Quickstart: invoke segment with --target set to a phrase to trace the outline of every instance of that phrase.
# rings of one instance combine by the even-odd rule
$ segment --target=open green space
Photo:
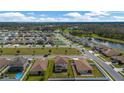
[[[124,64],[112,64],[117,68],[124,68]]]
[[[22,55],[42,55],[50,53],[50,54],[59,55],[81,55],[81,54],[77,49],[73,48],[64,48],[60,47],[62,48],[58,47],[60,48],[0,48],[0,51],[2,51],[2,53],[0,53],[2,55],[17,55],[15,54]]]

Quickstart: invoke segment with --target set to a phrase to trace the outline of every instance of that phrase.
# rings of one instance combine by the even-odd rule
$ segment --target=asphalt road
[[[104,62],[104,61],[97,57],[92,54],[86,50],[84,51],[87,56],[95,61],[96,61],[96,63],[100,64],[113,78],[117,81],[124,81],[124,78],[117,72],[111,67]]]

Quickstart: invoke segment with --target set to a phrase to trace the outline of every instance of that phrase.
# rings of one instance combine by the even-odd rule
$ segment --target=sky
[[[124,11],[1,11],[0,14],[0,22],[124,22]]]

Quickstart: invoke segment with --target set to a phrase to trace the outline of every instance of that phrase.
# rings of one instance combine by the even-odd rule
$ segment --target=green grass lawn
[[[120,68],[124,68],[124,64],[113,64],[115,67]]]
[[[51,50],[51,54],[60,55],[81,55],[81,54],[77,49],[73,48],[4,48],[0,49],[1,50],[3,51],[2,55],[13,55],[17,54],[17,51],[21,51],[20,52],[19,54],[22,55],[32,55],[34,51],[35,56],[36,55],[43,55],[49,53],[49,50]]]
[[[39,81],[43,80],[43,76],[29,76],[27,80],[28,81]]]
[[[6,73],[9,78],[11,79],[15,79],[16,73],[17,72],[8,72]]]

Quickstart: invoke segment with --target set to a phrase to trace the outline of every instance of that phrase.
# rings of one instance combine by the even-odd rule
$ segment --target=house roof
[[[33,65],[30,71],[42,71],[46,69],[47,67],[47,61],[41,58],[37,60]]]
[[[92,68],[86,60],[87,59],[78,59],[80,60],[75,60],[74,63],[78,71],[82,71],[83,69],[83,71],[88,70],[94,70]]]
[[[5,58],[0,58],[0,68],[4,67],[2,66],[7,66],[10,62],[11,61]]]
[[[67,64],[67,57],[56,56],[55,59],[55,64]]]
[[[124,56],[113,56],[115,57],[111,57],[116,60],[121,61],[121,63],[124,63]]]
[[[9,64],[12,66],[23,66],[28,62],[27,58],[21,57],[15,57],[15,58],[11,60],[13,61]]]
[[[108,56],[117,56],[121,54],[122,53],[120,53],[117,51],[109,48],[107,51],[104,51],[104,54]]]

